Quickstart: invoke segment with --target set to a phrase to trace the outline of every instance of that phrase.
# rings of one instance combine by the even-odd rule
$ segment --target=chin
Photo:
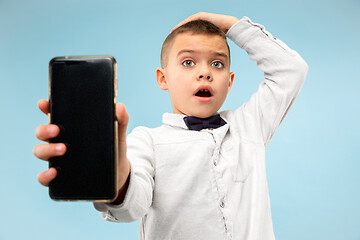
[[[212,116],[216,114],[218,114],[217,113],[219,109],[215,110],[216,109],[210,109],[209,107],[203,106],[199,106],[201,107],[197,107],[190,109],[183,109],[181,112],[179,109],[176,111],[173,112],[175,113],[179,113],[184,115],[197,117],[200,118],[207,118]]]
[[[213,113],[211,112],[200,112],[200,111],[192,115],[190,116],[192,116],[200,118],[207,118],[212,116],[216,114],[217,112],[217,111]]]

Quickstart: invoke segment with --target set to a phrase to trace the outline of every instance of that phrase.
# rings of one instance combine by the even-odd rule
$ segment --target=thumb
[[[127,141],[126,140],[126,134],[129,117],[128,113],[126,111],[125,105],[121,103],[118,103],[116,106],[116,116],[118,123],[118,135],[119,143]]]

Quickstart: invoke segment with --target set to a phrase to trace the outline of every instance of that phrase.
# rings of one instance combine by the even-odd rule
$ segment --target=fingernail
[[[48,133],[53,134],[54,134],[55,130],[55,126],[50,125],[48,128]]]
[[[58,146],[57,144],[55,148],[57,152],[62,152],[63,151],[63,147],[60,143]]]
[[[49,177],[53,176],[53,173],[50,169],[46,171],[46,175]]]

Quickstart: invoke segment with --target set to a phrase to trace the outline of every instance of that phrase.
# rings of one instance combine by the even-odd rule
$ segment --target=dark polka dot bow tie
[[[217,114],[213,116],[208,118],[199,118],[191,116],[184,117],[184,121],[190,131],[191,130],[200,131],[200,130],[209,128],[214,129],[218,128],[226,124],[226,121],[221,118],[220,115],[221,114]]]

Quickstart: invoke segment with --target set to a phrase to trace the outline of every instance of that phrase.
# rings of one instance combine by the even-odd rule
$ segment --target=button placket
[[[218,166],[216,165],[218,164],[216,159],[214,159],[213,162],[214,166]]]
[[[231,227],[228,218],[228,209],[224,207],[226,207],[226,188],[223,181],[221,172],[221,168],[219,164],[220,155],[221,137],[213,132],[209,131],[208,132],[212,137],[215,144],[215,146],[213,150],[212,158],[211,159],[214,166],[214,168],[213,166],[215,176],[214,174],[217,189],[218,197],[218,205],[221,210],[223,218],[225,230],[226,231],[228,236],[231,236]]]
[[[213,160],[213,165],[216,166],[218,165],[219,155],[220,157],[220,151],[219,142],[213,132],[209,132],[211,135],[215,144],[215,147],[213,151],[212,162]]]

